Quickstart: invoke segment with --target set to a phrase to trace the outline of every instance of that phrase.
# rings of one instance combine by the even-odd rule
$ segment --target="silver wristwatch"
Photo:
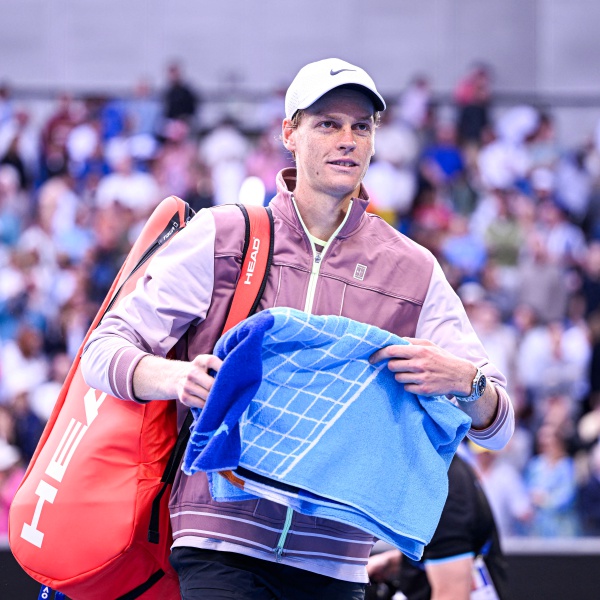
[[[484,393],[486,388],[487,382],[486,376],[483,373],[480,368],[477,368],[477,371],[472,383],[471,391],[470,395],[466,396],[462,396],[454,395],[460,402],[470,402],[478,400]]]

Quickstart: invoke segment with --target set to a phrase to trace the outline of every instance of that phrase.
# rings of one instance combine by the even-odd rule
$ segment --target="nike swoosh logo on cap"
[[[333,76],[334,76],[344,71],[355,71],[355,69],[342,69],[335,71],[333,70],[334,69],[330,70],[330,75]]]

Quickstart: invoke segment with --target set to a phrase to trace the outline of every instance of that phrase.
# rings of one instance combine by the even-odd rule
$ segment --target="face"
[[[297,128],[291,128],[289,119],[283,122],[283,139],[285,147],[295,154],[297,171],[296,195],[301,199],[307,199],[309,195],[325,195],[341,200],[347,200],[356,195],[374,152],[374,135],[375,129],[373,104],[367,96],[355,90],[334,89],[321,98],[306,110]]]

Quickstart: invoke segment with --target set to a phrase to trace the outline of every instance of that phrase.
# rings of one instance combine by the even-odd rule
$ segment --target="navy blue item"
[[[365,584],[343,581],[286,565],[230,552],[221,552],[185,547],[175,547],[170,558],[172,565],[180,577],[182,600],[357,600],[363,600],[364,596]]]

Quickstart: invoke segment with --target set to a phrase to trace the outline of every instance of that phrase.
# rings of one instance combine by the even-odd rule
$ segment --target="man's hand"
[[[472,419],[472,429],[485,429],[494,421],[498,407],[498,395],[495,386],[488,382],[484,394],[475,402],[460,402],[460,396],[467,396],[471,393],[472,383],[477,371],[476,367],[470,361],[455,356],[444,349],[429,341],[416,338],[404,338],[412,343],[408,345],[392,345],[375,352],[369,359],[372,364],[388,359],[388,367],[395,375],[395,379],[404,386],[407,391],[424,396],[456,396],[459,408]]]
[[[218,372],[223,362],[215,355],[199,355],[191,362],[178,361],[150,355],[143,357],[136,367],[133,376],[133,388],[135,397],[141,400],[168,400],[177,399],[183,404],[190,407],[203,407],[214,382],[213,372]]]
[[[222,364],[222,360],[214,355],[198,355],[192,362],[188,363],[190,367],[180,381],[177,387],[177,396],[180,402],[185,405],[191,407],[203,407],[207,399],[215,380],[210,371],[218,372]]]
[[[374,353],[369,359],[372,364],[388,359],[388,369],[394,373],[396,381],[403,384],[408,392],[425,396],[457,395],[468,396],[471,392],[471,385],[476,373],[476,368],[471,362],[455,356],[446,350],[427,340],[415,338],[404,338],[412,344],[406,345],[394,345],[388,346]]]

